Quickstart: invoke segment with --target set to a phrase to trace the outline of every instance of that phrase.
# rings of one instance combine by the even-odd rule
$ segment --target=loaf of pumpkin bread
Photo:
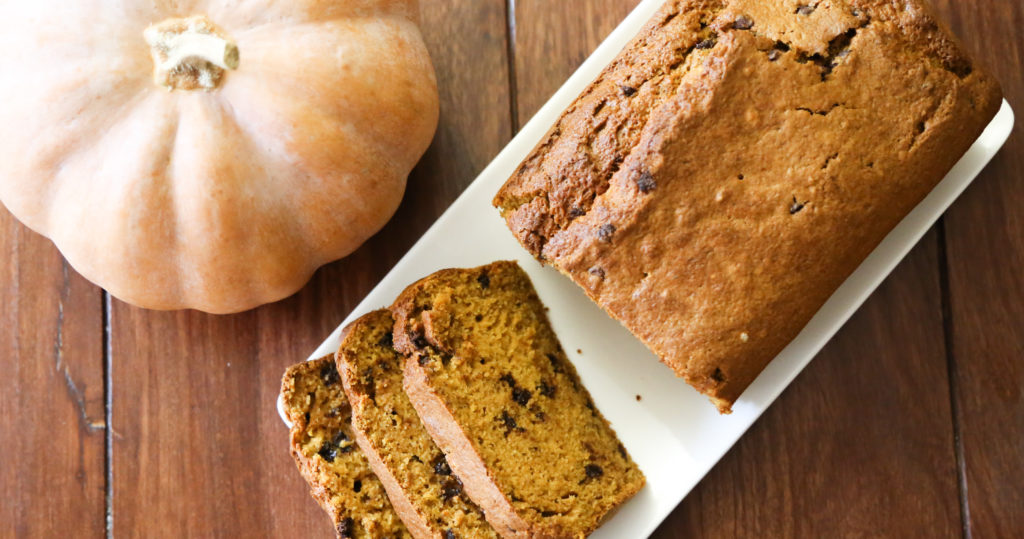
[[[304,362],[288,369],[283,377],[281,394],[286,415],[291,424],[290,449],[300,472],[310,486],[312,495],[331,517],[339,538],[374,539],[384,538],[399,539],[412,537],[392,507],[383,486],[371,470],[366,458],[356,445],[351,424],[350,406],[345,396],[333,356],[328,356],[314,361]]]
[[[407,356],[404,366],[404,388],[427,429],[444,452],[452,470],[462,481],[464,490],[484,511],[489,522],[502,537],[580,538],[597,528],[610,512],[643,487],[645,479],[591,399],[558,342],[530,280],[515,262],[499,262],[479,268],[443,270],[408,287],[393,304],[395,348]]]
[[[534,256],[565,273],[666,363],[726,412],[762,369],[795,337],[827,299],[902,218],[929,193],[973,143],[1001,105],[998,84],[970,60],[921,0],[669,0],[645,28],[577,99],[493,199],[515,236]]]
[[[388,310],[379,310],[363,316],[346,327],[336,358],[338,367],[352,410],[352,423],[357,443],[368,459],[371,467],[383,484],[396,510],[411,532],[418,539],[493,538],[497,535],[480,510],[464,493],[460,479],[453,473],[444,456],[423,426],[403,388],[402,357],[392,346],[393,318]]]

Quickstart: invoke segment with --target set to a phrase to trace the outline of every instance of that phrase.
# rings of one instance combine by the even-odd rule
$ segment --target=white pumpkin
[[[288,296],[300,288],[320,265],[347,255],[383,226],[400,203],[408,173],[429,144],[437,124],[438,96],[432,67],[416,23],[417,7],[415,0],[193,0],[0,0],[0,200],[26,225],[53,240],[74,268],[124,301],[154,309],[192,308],[215,313],[236,312]]]

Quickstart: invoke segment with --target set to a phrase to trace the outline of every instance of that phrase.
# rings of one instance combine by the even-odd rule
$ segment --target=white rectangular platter
[[[441,268],[478,266],[497,260],[518,260],[533,280],[561,342],[595,400],[647,477],[647,486],[591,537],[600,538],[647,537],[766,409],[829,340],[985,166],[1007,139],[1014,123],[1013,113],[1006,101],[991,124],[945,179],[899,224],[827,302],[795,340],[781,352],[735,404],[732,415],[721,416],[707,400],[680,380],[635,338],[588,299],[578,287],[555,270],[541,266],[514,240],[490,200],[559,116],[655,13],[664,0],[644,0],[608,37],[377,286],[311,356],[310,360],[336,351],[342,326],[366,312],[388,306],[407,285]]]

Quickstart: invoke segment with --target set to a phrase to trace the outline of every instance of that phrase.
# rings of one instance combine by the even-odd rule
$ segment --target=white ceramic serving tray
[[[719,415],[712,403],[681,381],[637,340],[587,298],[581,289],[554,269],[542,267],[517,243],[490,202],[493,196],[559,116],[655,13],[664,0],[644,0],[608,37],[402,259],[311,356],[310,360],[336,351],[342,326],[366,312],[387,306],[408,285],[436,270],[453,267],[472,267],[498,260],[518,260],[533,280],[563,346],[595,400],[647,478],[647,486],[594,534],[594,538],[647,537],[766,409],[848,319],[985,166],[1008,138],[1015,118],[1007,102],[973,146],[932,193],[903,220],[832,296],[795,340],[777,356],[735,404],[731,415]]]

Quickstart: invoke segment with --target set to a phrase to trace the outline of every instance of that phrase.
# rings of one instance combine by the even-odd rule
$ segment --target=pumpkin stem
[[[147,28],[144,33],[145,40],[150,45],[154,66],[154,82],[170,90],[213,90],[219,86],[226,70],[238,69],[240,56],[237,45],[228,38],[223,31],[203,15],[184,18],[171,18]]]

